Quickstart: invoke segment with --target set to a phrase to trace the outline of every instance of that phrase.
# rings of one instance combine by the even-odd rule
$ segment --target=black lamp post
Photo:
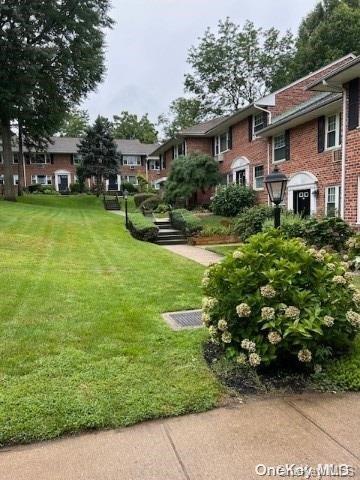
[[[280,228],[280,214],[281,210],[279,205],[281,204],[284,198],[287,184],[288,180],[287,176],[280,172],[277,166],[275,166],[274,171],[265,178],[264,182],[271,201],[275,205],[274,214],[274,224],[275,228]]]
[[[126,225],[127,230],[128,228],[129,223],[128,220],[128,192],[126,189],[123,193],[124,198],[125,202],[125,209]]]

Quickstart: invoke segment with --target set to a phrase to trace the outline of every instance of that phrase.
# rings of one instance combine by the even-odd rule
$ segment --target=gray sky
[[[283,31],[289,28],[295,33],[302,17],[316,4],[318,0],[152,0],[112,0],[113,5],[112,16],[116,22],[113,30],[107,35],[107,72],[105,81],[88,98],[83,105],[94,119],[99,114],[110,117],[124,110],[139,114],[148,113],[150,118],[155,122],[159,114],[166,112],[171,101],[183,94],[183,77],[188,68],[186,60],[188,50],[204,32],[207,27],[215,28],[219,19],[224,19],[227,15],[235,22],[241,24],[248,18],[257,25],[266,28],[273,26]]]

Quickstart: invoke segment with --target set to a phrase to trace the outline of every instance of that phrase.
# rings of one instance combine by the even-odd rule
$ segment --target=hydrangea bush
[[[348,349],[360,328],[360,294],[351,283],[352,275],[348,270],[349,264],[341,260],[338,255],[308,247],[299,239],[285,239],[276,230],[254,236],[220,264],[212,266],[204,275],[203,288],[206,296],[203,301],[203,321],[208,328],[212,341],[223,345],[230,357],[236,357],[237,362],[255,367],[261,365],[268,366],[272,364],[284,365],[294,360],[303,364],[310,364],[318,368],[329,356],[338,354]]]

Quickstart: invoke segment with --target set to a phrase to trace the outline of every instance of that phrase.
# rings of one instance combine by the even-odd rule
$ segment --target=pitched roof
[[[220,116],[222,117],[217,117],[213,119],[200,123],[188,128],[182,130],[180,133],[181,136],[188,136],[195,135],[193,136],[200,135],[204,135],[226,120],[230,116]]]
[[[343,84],[344,84],[353,79],[359,77],[360,73],[360,55],[359,57],[354,58],[345,64],[334,70],[321,78],[321,79],[311,83],[308,87],[308,90],[323,91],[338,91],[339,87],[341,88]]]
[[[257,135],[261,137],[271,136],[282,129],[297,126],[317,117],[321,114],[332,108],[339,103],[341,103],[342,95],[341,93],[334,93],[322,92],[309,100],[298,105],[282,114],[275,117],[269,125],[258,133]]]

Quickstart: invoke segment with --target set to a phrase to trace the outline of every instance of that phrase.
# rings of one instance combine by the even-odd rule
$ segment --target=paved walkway
[[[202,248],[189,245],[167,245],[163,247],[172,252],[192,260],[205,266],[209,266],[220,261],[224,258],[223,257],[213,252],[206,250]]]
[[[256,475],[255,469],[258,464],[269,466],[291,464],[316,466],[320,464],[347,464],[357,468],[356,479],[360,473],[360,395],[310,395],[286,398],[251,400],[243,404],[236,404],[201,414],[145,423],[130,428],[83,435],[57,441],[0,450],[0,480],[248,480],[273,477]]]

